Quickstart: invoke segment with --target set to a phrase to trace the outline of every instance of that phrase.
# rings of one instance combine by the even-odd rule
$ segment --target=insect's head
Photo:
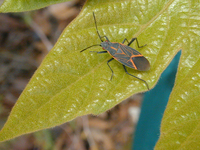
[[[110,44],[110,42],[106,40],[107,41],[101,42],[100,46],[104,49],[108,49],[108,48]]]

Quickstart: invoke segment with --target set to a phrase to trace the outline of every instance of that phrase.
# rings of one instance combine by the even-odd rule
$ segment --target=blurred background
[[[23,90],[29,81],[35,71],[49,51],[56,42],[63,30],[79,13],[84,4],[85,0],[73,0],[65,3],[53,5],[46,8],[34,11],[22,13],[12,13],[0,14],[0,127],[2,128],[6,121],[12,108]],[[21,136],[6,142],[0,143],[0,150],[52,150],[50,149],[64,150],[127,150],[131,149],[133,137],[140,112],[140,107],[143,95],[142,94],[138,94],[132,96],[109,111],[97,116],[90,115],[77,118],[74,120],[57,127],[52,128]]]

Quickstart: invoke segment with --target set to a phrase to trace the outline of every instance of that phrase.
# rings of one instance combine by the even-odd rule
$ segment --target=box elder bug
[[[113,74],[114,74],[112,69],[108,63],[115,59],[116,60],[120,62],[123,66],[124,69],[127,74],[144,82],[149,90],[149,87],[146,81],[127,72],[126,66],[132,68],[136,70],[142,71],[146,71],[150,69],[150,64],[148,60],[140,53],[136,50],[130,47],[129,46],[136,40],[138,48],[140,48],[147,45],[140,46],[138,41],[137,38],[132,38],[132,40],[130,42],[125,38],[122,43],[112,42],[110,42],[107,36],[100,36],[99,31],[98,32],[95,16],[93,11],[93,14],[96,30],[101,42],[100,44],[96,44],[88,47],[80,51],[81,52],[82,52],[94,46],[101,46],[105,51],[93,51],[91,52],[104,53],[108,53],[113,57],[107,61],[107,64],[110,69],[112,73],[110,80],[112,80]],[[128,45],[124,45],[125,40],[126,41],[128,42]],[[107,39],[104,41],[101,39],[103,38]]]

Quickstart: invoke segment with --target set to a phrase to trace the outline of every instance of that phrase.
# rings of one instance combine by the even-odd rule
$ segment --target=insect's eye
[[[104,41],[107,42],[108,42],[108,40]]]
[[[101,48],[105,50],[105,48],[103,47]]]

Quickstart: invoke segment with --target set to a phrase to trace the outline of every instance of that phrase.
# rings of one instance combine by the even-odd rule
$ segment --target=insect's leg
[[[110,69],[112,73],[110,80],[112,80],[113,74],[114,74],[112,69],[109,64],[109,62],[113,60],[115,58],[111,58],[111,59],[107,61],[107,64]]]
[[[112,73],[110,80],[112,80],[113,74],[114,74],[112,69],[109,64],[109,62],[113,60],[115,58],[111,58],[111,59],[107,61],[107,64],[110,69]],[[107,51],[89,51],[91,52],[95,52],[99,54],[102,53],[107,53]]]
[[[102,38],[106,38],[107,41],[110,42],[107,36],[101,36],[101,40]]]
[[[91,52],[95,52],[99,54],[102,53],[107,53],[107,51],[89,51]]]
[[[126,65],[123,65],[124,69],[127,74],[136,78],[144,82],[146,85],[149,91],[149,87],[146,81],[133,75],[129,73],[128,72],[125,66]]]
[[[124,44],[125,41],[127,41],[129,47],[135,40],[136,40],[138,44],[137,38],[132,38],[130,42],[125,38],[122,43]],[[139,45],[138,46],[139,48]]]
[[[126,40],[129,45],[129,41],[125,38],[122,43],[123,45]]]
[[[138,41],[137,38],[133,38],[130,43],[128,44],[128,47],[131,44],[131,42],[133,42],[134,40],[136,40],[138,48],[141,48],[147,45],[147,44],[143,45],[143,46],[139,46],[139,42]],[[133,40],[133,39],[135,39]],[[133,40],[133,41],[132,40]]]
[[[130,42],[125,38],[122,43],[124,43],[126,40],[128,42],[128,46],[129,46],[136,40],[138,39],[136,38],[132,38]]]
[[[128,46],[129,46],[136,40],[138,48],[141,48],[147,45],[148,44],[142,45],[144,46],[139,46],[139,42],[138,42],[137,38],[132,38],[130,42],[125,38],[122,43],[124,43],[126,40],[128,42]]]

